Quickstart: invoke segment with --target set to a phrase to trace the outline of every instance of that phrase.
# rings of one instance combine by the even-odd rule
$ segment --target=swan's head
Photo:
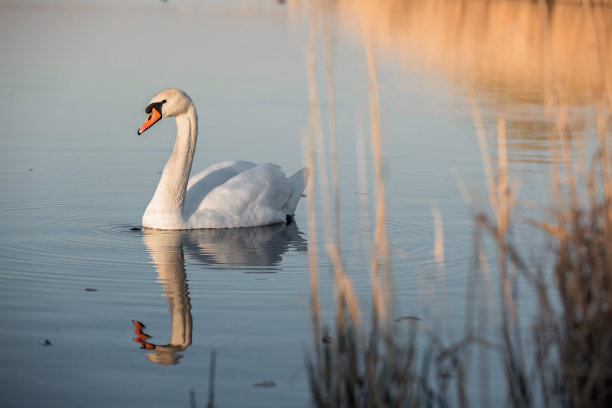
[[[138,131],[139,135],[149,128],[154,124],[160,120],[167,117],[175,117],[185,113],[193,106],[191,99],[185,92],[177,89],[167,89],[160,92],[152,98],[145,111],[149,115]]]

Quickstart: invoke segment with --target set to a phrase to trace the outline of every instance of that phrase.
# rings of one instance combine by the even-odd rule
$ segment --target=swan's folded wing
[[[210,166],[204,170],[191,177],[188,182],[185,200],[183,208],[183,215],[185,219],[189,219],[198,209],[201,205],[205,197],[215,188],[225,183],[237,175],[241,173],[257,166],[255,163],[244,161],[225,161]]]
[[[188,221],[191,225],[202,223],[224,225],[228,227],[243,227],[265,225],[285,221],[285,209],[289,200],[293,194],[293,188],[279,166],[268,163],[253,167],[240,173],[209,191]]]

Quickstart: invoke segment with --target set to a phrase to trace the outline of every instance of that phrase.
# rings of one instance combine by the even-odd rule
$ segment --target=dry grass
[[[500,158],[497,179],[490,185],[496,190],[491,201],[492,217],[480,212],[476,218],[478,226],[494,240],[498,249],[498,257],[502,288],[501,355],[503,359],[511,406],[553,406],[606,407],[612,404],[612,228],[610,192],[610,169],[605,143],[600,143],[598,152],[589,169],[572,166],[570,160],[564,161],[566,168],[554,167],[552,181],[555,194],[546,222],[530,220],[531,224],[544,231],[547,237],[548,247],[542,249],[550,254],[552,265],[534,265],[527,262],[507,235],[507,228],[512,224],[509,210],[516,201],[515,195],[504,188],[507,178],[504,160]],[[508,267],[517,270],[533,282],[533,295],[538,301],[538,310],[529,339],[536,344],[534,355],[528,355],[523,350],[517,320],[511,281],[507,272]],[[499,191],[507,191],[509,198],[499,199]],[[604,141],[603,126],[599,140]],[[580,183],[578,175],[584,176],[584,183]],[[499,142],[500,150],[505,144]]]
[[[536,223],[550,235],[550,248],[553,254],[554,292],[548,289],[551,283],[544,271],[539,271],[536,287],[541,313],[537,320],[533,334],[538,346],[538,366],[545,395],[560,396],[571,406],[610,406],[612,402],[612,194],[610,182],[611,167],[605,141],[605,128],[599,127],[599,150],[589,169],[567,168],[570,173],[562,184],[556,186],[557,194],[556,204],[551,209],[551,220],[547,223]],[[581,173],[584,179],[583,188],[577,181]]]

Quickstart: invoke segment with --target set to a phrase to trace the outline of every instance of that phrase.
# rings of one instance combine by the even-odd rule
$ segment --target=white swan
[[[168,230],[177,229],[230,228],[258,226],[291,221],[305,185],[306,168],[298,171],[288,179],[278,165],[268,163],[259,165],[244,161],[228,161],[213,165],[189,179],[197,138],[197,116],[195,108],[189,96],[179,89],[166,89],[153,97],[145,111],[149,115],[138,131],[139,135],[161,119],[175,116],[177,125],[177,134],[173,152],[164,168],[160,181],[153,197],[145,211],[142,220],[143,227]]]

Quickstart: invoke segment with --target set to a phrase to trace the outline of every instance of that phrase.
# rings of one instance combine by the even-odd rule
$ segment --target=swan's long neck
[[[147,208],[143,217],[143,226],[148,227],[170,229],[180,228],[184,223],[182,212],[189,177],[191,170],[197,137],[197,115],[194,107],[190,106],[187,112],[176,117],[177,129],[177,135],[173,151],[163,170],[160,181],[153,197]]]

